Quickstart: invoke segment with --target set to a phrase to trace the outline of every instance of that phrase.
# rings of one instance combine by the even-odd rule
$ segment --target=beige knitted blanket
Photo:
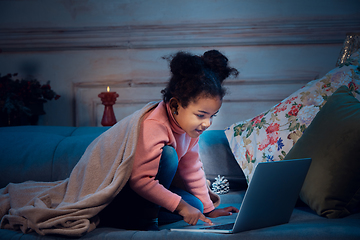
[[[93,141],[89,146],[67,179],[55,182],[26,182],[18,184],[9,183],[7,187],[0,189],[0,214],[1,220],[0,227],[6,229],[20,230],[25,233],[36,231],[39,235],[52,234],[57,234],[71,236],[80,236],[94,229],[98,223],[97,214],[108,205],[111,201],[120,191],[126,183],[130,175],[137,141],[140,124],[143,115],[155,107],[158,103],[149,103],[144,107],[116,124]]]

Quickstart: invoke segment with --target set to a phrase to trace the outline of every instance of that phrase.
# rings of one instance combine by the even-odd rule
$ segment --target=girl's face
[[[195,138],[199,137],[202,133],[204,131],[211,126],[213,118],[218,112],[222,104],[222,100],[218,97],[199,97],[196,101],[190,102],[186,108],[183,108],[178,102],[177,114],[173,114],[175,119],[179,125],[190,137]]]

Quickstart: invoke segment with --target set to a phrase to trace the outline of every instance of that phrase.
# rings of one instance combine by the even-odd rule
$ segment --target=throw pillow
[[[359,66],[359,52],[357,52],[347,61],[341,66],[334,69],[321,78],[310,82],[294,93],[272,108],[251,119],[233,124],[225,130],[228,141],[235,158],[242,169],[248,182],[251,180],[255,167],[259,162],[276,161],[283,160],[289,151],[303,134],[326,101],[340,86],[347,85],[352,91],[356,97],[360,99],[360,93],[358,89],[360,87]]]
[[[358,205],[360,200],[360,103],[346,86],[342,86],[330,97],[304,133],[284,159],[294,159],[308,157],[312,157],[312,163],[304,183],[300,194],[300,198],[320,215],[330,218],[335,218],[344,217],[350,214]]]

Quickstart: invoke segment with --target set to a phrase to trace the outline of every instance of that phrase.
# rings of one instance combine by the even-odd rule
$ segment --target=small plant
[[[9,122],[16,122],[14,125],[22,125],[20,118],[38,118],[39,114],[40,115],[46,114],[43,109],[43,104],[53,99],[57,100],[60,96],[53,91],[50,86],[49,82],[42,85],[38,80],[33,78],[25,79],[14,79],[18,74],[8,74],[4,76],[0,76],[0,111],[1,125],[13,125]]]

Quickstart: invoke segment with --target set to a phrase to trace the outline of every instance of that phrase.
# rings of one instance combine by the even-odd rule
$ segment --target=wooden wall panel
[[[46,115],[40,117],[40,125],[100,126],[103,107],[97,95],[109,86],[120,95],[114,108],[118,120],[138,109],[149,101],[160,100],[161,96],[160,92],[169,77],[169,69],[162,57],[180,50],[186,50],[199,54],[210,49],[218,49],[229,58],[231,65],[239,69],[240,73],[236,79],[227,80],[226,85],[229,89],[218,117],[214,120],[213,129],[222,129],[235,122],[248,119],[268,109],[301,87],[309,81],[321,77],[334,67],[347,32],[360,31],[360,18],[358,11],[359,1],[352,0],[345,4],[333,0],[325,2],[308,0],[300,2],[281,0],[276,2],[267,0],[251,1],[242,0],[206,1],[180,0],[165,4],[163,0],[147,1],[142,0],[128,1],[65,1],[57,0],[50,2],[38,0],[27,1],[0,1],[0,8],[3,14],[0,23],[0,74],[17,72],[21,75],[33,74],[41,81],[50,80],[52,88],[62,97],[58,100],[49,102],[45,106]]]
[[[232,80],[229,84],[225,84],[228,93],[224,98],[223,105],[218,115],[214,121],[211,129],[224,129],[233,123],[251,118],[262,112],[267,110],[306,84],[310,78],[305,78],[303,76],[296,79],[286,81],[277,79],[269,79],[261,81],[240,81]],[[116,91],[119,95],[115,105],[113,106],[116,117],[118,121],[140,108],[150,101],[161,101],[160,91],[165,87],[165,83],[150,84],[138,82],[130,84],[131,80],[121,82],[103,82],[81,83],[74,85],[76,100],[76,126],[101,126],[101,120],[104,107],[101,103],[101,100],[96,96],[102,91],[106,91],[106,86],[111,86],[111,91]]]
[[[300,19],[294,19],[242,20],[230,20],[217,22],[201,21],[196,23],[162,24],[137,25],[90,27],[74,27],[30,28],[0,29],[0,44],[2,52],[26,52],[84,50],[107,49],[136,49],[159,48],[178,48],[212,46],[248,46],[271,45],[308,44],[326,44],[342,42],[347,32],[360,31],[360,18],[347,18]]]

